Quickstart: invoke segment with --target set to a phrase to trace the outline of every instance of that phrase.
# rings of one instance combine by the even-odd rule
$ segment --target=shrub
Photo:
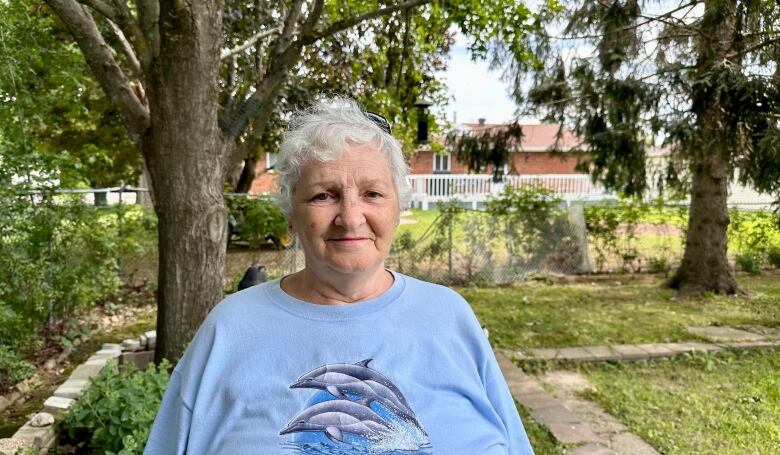
[[[728,229],[729,244],[738,252],[752,252],[760,257],[768,253],[768,250],[775,247],[780,249],[780,229],[778,229],[778,215],[774,213],[765,211],[748,211],[733,209],[729,212],[730,222]]]
[[[60,433],[63,441],[86,441],[89,449],[102,453],[116,453],[124,455],[141,454],[143,450],[169,380],[169,363],[165,360],[158,366],[150,365],[143,371],[139,371],[131,365],[126,369],[120,371],[115,363],[110,362],[99,375],[94,378],[82,397],[72,405],[61,424]]]
[[[46,197],[33,203],[29,199],[0,195],[0,202],[8,204],[9,210],[0,211],[0,346],[21,360],[40,346],[40,333],[55,337],[57,333],[43,331],[47,324],[68,318],[77,312],[88,308],[101,299],[117,290],[119,284],[117,259],[121,244],[117,227],[117,215],[109,210],[99,210],[75,197]]]
[[[652,273],[667,273],[671,268],[668,260],[664,257],[649,257],[648,260],[648,271]]]
[[[767,258],[768,262],[776,268],[780,268],[780,246],[775,246],[770,249],[767,253]]]
[[[0,388],[7,389],[27,378],[32,374],[35,368],[31,363],[21,359],[17,353],[8,349],[7,347],[0,345]]]
[[[258,248],[270,242],[277,248],[284,247],[289,243],[287,221],[279,206],[274,200],[267,198],[257,198],[253,199],[244,198],[228,200],[229,213],[235,220],[239,227],[238,235],[240,239],[248,242],[251,247]]]
[[[740,269],[751,274],[758,274],[760,271],[760,264],[758,256],[755,252],[749,251],[744,253],[740,253],[736,255],[736,263]]]

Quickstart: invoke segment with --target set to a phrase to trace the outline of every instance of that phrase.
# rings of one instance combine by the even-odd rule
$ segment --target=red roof
[[[547,151],[555,146],[556,136],[559,130],[559,125],[555,124],[521,124],[523,136],[520,147],[522,151]],[[582,144],[570,129],[564,127],[562,136],[557,145],[560,150],[569,150]],[[494,128],[501,128],[505,124],[492,124],[467,123],[457,126],[461,129],[470,130],[478,132]]]

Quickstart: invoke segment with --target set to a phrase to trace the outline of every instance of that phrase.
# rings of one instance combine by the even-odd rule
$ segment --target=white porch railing
[[[588,175],[574,174],[509,175],[505,177],[504,182],[498,183],[492,182],[492,175],[476,174],[415,174],[409,176],[409,181],[412,187],[412,206],[416,208],[428,209],[432,203],[456,198],[462,202],[471,204],[472,208],[477,209],[480,203],[484,203],[490,196],[501,192],[506,185],[517,187],[545,188],[554,192],[560,197],[567,201],[582,200],[598,200],[616,197],[613,193],[606,192],[601,186],[593,183]]]

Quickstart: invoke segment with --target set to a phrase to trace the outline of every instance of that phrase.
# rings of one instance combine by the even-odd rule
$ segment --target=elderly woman
[[[173,373],[146,447],[145,454],[368,454],[515,455],[532,453],[516,408],[488,342],[468,304],[456,292],[384,268],[402,208],[408,203],[410,192],[405,161],[399,144],[392,136],[386,119],[363,111],[351,100],[333,100],[318,104],[295,119],[284,138],[277,166],[283,210],[306,255],[304,270],[233,294],[212,310]]]

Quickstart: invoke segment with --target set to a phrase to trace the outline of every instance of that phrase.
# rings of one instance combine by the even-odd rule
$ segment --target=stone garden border
[[[33,448],[44,454],[57,444],[57,434],[53,424],[56,418],[62,416],[75,400],[79,398],[90,384],[90,380],[99,374],[110,360],[117,360],[120,365],[133,363],[142,369],[153,360],[156,343],[156,331],[149,331],[135,339],[127,339],[120,344],[106,343],[83,363],[75,368],[68,379],[60,385],[50,397],[46,399],[41,410],[37,413],[21,427],[16,432],[11,438],[0,439],[0,454],[13,455],[18,449]],[[17,384],[15,392],[20,394],[24,393]],[[29,387],[26,381],[22,388]]]

